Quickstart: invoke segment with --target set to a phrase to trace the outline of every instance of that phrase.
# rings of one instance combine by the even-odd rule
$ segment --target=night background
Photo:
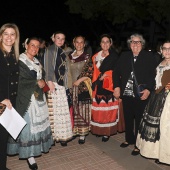
[[[147,42],[147,48],[155,49],[158,44],[165,39],[170,38],[170,0],[54,0],[42,2],[41,0],[19,1],[5,1],[1,0],[1,7],[0,26],[8,22],[12,22],[18,25],[20,32],[21,42],[22,44],[27,37],[35,36],[40,37],[49,42],[52,34],[56,31],[63,31],[66,35],[66,41],[72,42],[73,37],[79,34],[85,36],[92,46],[95,47],[99,44],[99,36],[104,33],[110,33],[116,45],[126,49],[126,39],[133,33],[137,32],[143,34]]]

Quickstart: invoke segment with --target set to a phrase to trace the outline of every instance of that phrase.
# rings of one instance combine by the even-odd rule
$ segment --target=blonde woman
[[[18,64],[19,52],[19,42],[20,36],[18,26],[12,23],[8,23],[1,26],[0,31],[0,80],[0,102],[10,109],[13,107],[15,108],[16,102],[17,91],[19,70]],[[7,149],[7,145],[8,133],[4,127],[0,124],[0,137],[1,135],[0,142],[0,169],[3,170],[7,170],[6,165],[7,156],[6,155]]]
[[[67,146],[67,142],[71,140],[73,135],[72,130],[72,125],[69,107],[69,103],[68,98],[70,93],[67,85],[68,77],[68,70],[66,60],[66,56],[62,48],[64,44],[65,40],[65,34],[62,32],[55,32],[53,35],[53,44],[47,48],[46,52],[45,53],[45,59],[44,68],[46,72],[46,79],[48,83],[50,90],[48,94],[48,104],[50,116],[51,126],[53,133],[53,139],[57,142],[61,142],[59,143],[63,146]]]

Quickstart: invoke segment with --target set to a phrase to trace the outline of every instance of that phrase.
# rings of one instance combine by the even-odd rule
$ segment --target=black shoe
[[[35,164],[30,165],[32,164],[29,164],[29,168],[32,170],[38,170],[38,168],[37,163],[33,163]]]
[[[136,156],[140,154],[140,151],[136,146],[133,151],[132,150],[131,155]]]
[[[76,139],[76,136],[74,136],[73,135],[72,140]]]
[[[62,147],[67,146],[67,142],[60,142],[61,146],[64,146]]]
[[[157,158],[155,161],[156,164],[161,164],[161,163]]]
[[[123,142],[120,146],[120,147],[124,148],[129,146],[129,143],[127,143]]]
[[[155,161],[156,164],[160,164],[168,166],[170,166],[170,164],[163,163],[161,162],[157,159]]]
[[[104,137],[103,135],[102,140],[102,142],[107,142],[109,139],[109,137]]]
[[[79,139],[78,142],[80,144],[84,144],[85,143],[85,139]]]

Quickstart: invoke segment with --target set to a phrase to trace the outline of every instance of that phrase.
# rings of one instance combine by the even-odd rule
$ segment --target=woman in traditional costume
[[[11,137],[9,140],[7,151],[8,154],[11,155],[19,154],[19,158],[23,159],[27,159],[30,169],[34,170],[39,169],[35,161],[34,157],[39,156],[43,153],[47,153],[53,144],[52,132],[51,131],[49,117],[48,109],[45,95],[43,91],[43,87],[45,86],[45,73],[39,61],[34,57],[38,52],[40,44],[39,39],[35,37],[28,39],[26,43],[26,52],[21,54],[19,58],[19,75],[18,92],[16,104],[16,109],[21,116],[23,117],[27,124],[23,129],[15,142]]]
[[[149,101],[144,111],[142,119],[139,128],[139,130],[137,138],[136,145],[140,150],[140,154],[145,157],[149,158],[153,158],[156,159],[155,163],[160,163],[160,162],[168,164],[170,164],[170,142],[169,144],[170,135],[170,92],[169,94],[170,84],[170,41],[165,41],[161,47],[161,52],[164,59],[157,67],[156,72],[157,70],[157,74],[155,79],[156,81],[156,88],[155,92],[152,93]],[[168,85],[169,82],[169,87]]]
[[[68,63],[71,77],[70,80],[70,84],[72,91],[73,97],[74,125],[73,132],[74,136],[80,136],[79,143],[80,144],[84,144],[85,142],[85,136],[88,135],[90,128],[91,108],[91,99],[88,88],[84,82],[83,82],[77,87],[72,84],[78,79],[83,76],[85,71],[83,67],[85,67],[90,59],[91,56],[85,51],[84,52],[85,44],[85,39],[83,36],[79,35],[80,36],[76,36],[73,40],[73,44],[75,48],[75,50],[70,53],[68,57]]]
[[[64,44],[65,40],[65,34],[61,32],[55,32],[52,37],[52,39],[54,43],[50,46],[47,49],[45,53],[45,59],[44,68],[46,72],[46,79],[50,90],[48,94],[48,105],[50,117],[51,126],[53,134],[53,139],[57,142],[61,142],[59,143],[63,146],[67,146],[67,142],[71,140],[73,136],[72,127],[72,118],[70,113],[71,103],[71,98],[68,86],[68,68],[66,60],[66,56],[62,48]]]

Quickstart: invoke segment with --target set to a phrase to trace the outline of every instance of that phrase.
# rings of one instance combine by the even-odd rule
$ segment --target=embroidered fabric
[[[160,139],[160,119],[164,105],[166,98],[168,94],[167,91],[166,93],[164,88],[160,93],[152,93],[152,94],[148,103],[144,111],[143,117],[140,124],[139,129],[139,133],[141,134],[141,138],[147,140],[145,141],[155,142]]]
[[[61,48],[58,48],[57,56],[56,59],[55,68],[54,72],[55,70],[55,75],[57,83],[62,86],[66,86],[67,82],[67,72],[68,70],[66,62],[66,56]]]
[[[54,132],[53,134],[53,138],[57,141],[66,141],[71,139],[73,135],[72,129],[71,118],[69,110],[69,108],[66,93],[65,87],[61,86],[54,82],[53,82],[55,85],[56,91],[51,94],[52,99],[51,103],[49,103],[48,102],[49,108],[51,108],[50,114],[53,120],[51,120],[51,128],[52,128]]]
[[[156,140],[155,142],[146,141],[146,140],[141,138],[141,134],[139,132],[137,138],[136,145],[140,150],[140,154],[145,157],[150,158],[159,159],[159,161],[163,163],[170,164],[170,144],[169,146],[170,132],[169,128],[170,120],[170,116],[169,112],[170,108],[170,93],[167,94],[166,100],[164,104],[163,110],[161,114],[160,123],[160,130],[161,134],[160,136],[160,140]]]
[[[123,95],[127,96],[131,96],[135,97],[133,90],[133,78],[134,76],[132,71],[130,75],[130,76],[127,82]]]

